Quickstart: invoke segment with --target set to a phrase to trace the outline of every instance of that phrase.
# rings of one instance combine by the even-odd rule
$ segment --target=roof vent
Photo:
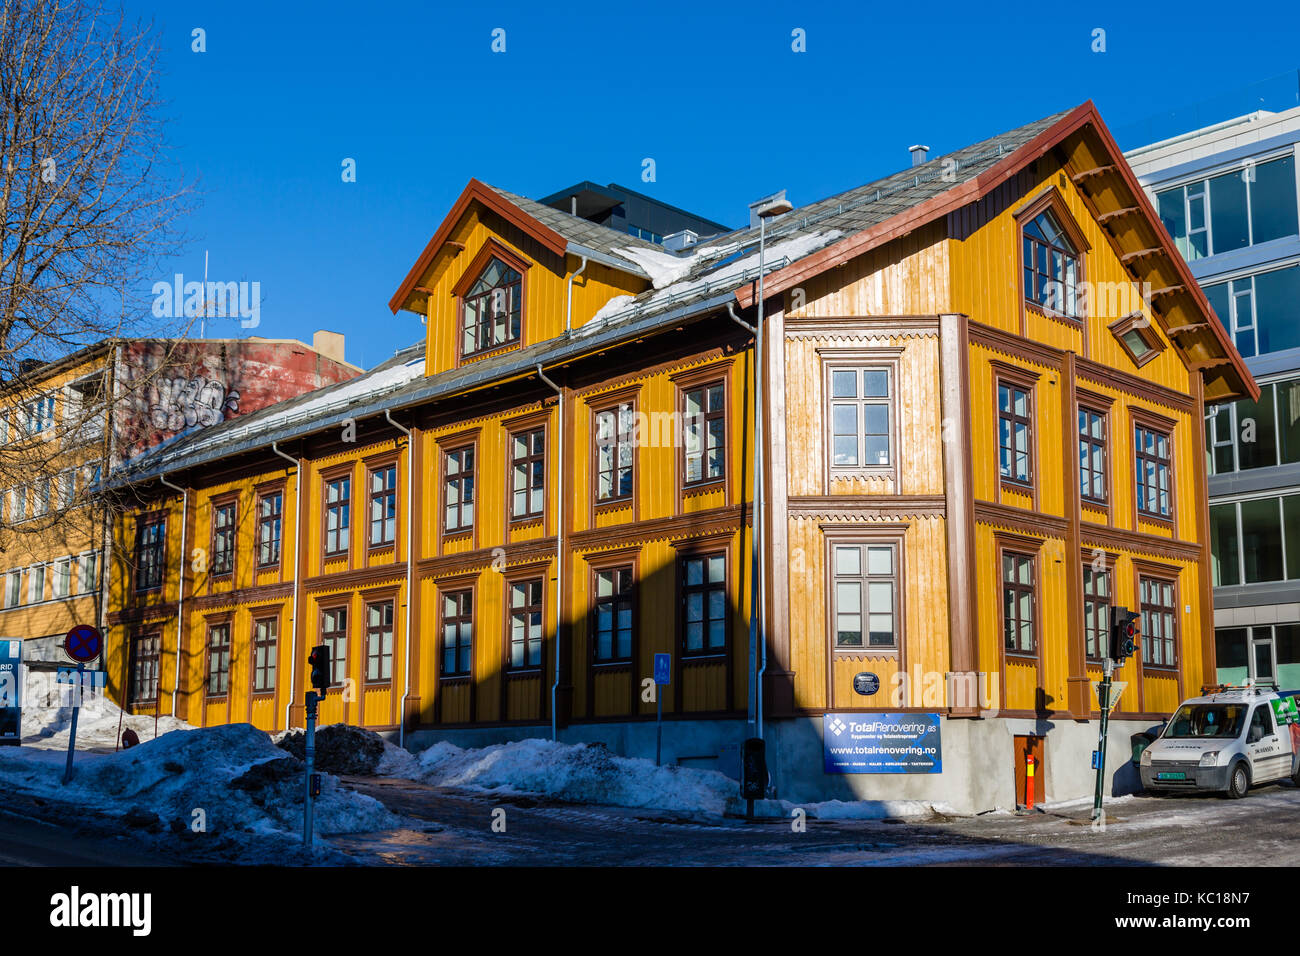
[[[699,236],[694,230],[684,229],[664,236],[662,242],[663,247],[669,251],[676,253],[681,252],[696,244],[699,240]]]
[[[912,156],[912,166],[917,166],[926,162],[928,158],[929,147],[925,145],[910,145],[909,150]]]

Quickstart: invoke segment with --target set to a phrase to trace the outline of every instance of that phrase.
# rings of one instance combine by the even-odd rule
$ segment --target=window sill
[[[444,542],[451,541],[467,540],[472,536],[473,530],[472,528],[457,529],[453,531],[444,530],[442,534],[442,538]]]
[[[833,654],[837,656],[849,656],[864,657],[868,656],[885,657],[896,657],[900,654],[897,645],[889,646],[877,646],[866,645],[859,647],[838,646],[832,649]]]
[[[392,685],[392,678],[367,680],[363,684],[363,689],[368,690],[391,689]]]
[[[264,573],[270,571],[276,571],[280,570],[281,561],[278,558],[277,560],[263,564],[260,563],[256,565],[255,569],[257,573]]]
[[[1004,656],[1009,659],[1014,659],[1027,662],[1032,661],[1036,663],[1038,660],[1038,655],[1037,651],[1031,652],[1020,651],[1007,649],[1004,652]]]
[[[510,517],[509,521],[509,525],[512,530],[521,529],[541,524],[543,520],[543,514],[539,513],[515,517],[515,516]]]
[[[531,667],[507,668],[505,671],[507,678],[516,677],[534,677],[542,675],[542,667],[540,665]]]
[[[1038,302],[1026,299],[1024,301],[1026,309],[1046,318],[1057,321],[1077,329],[1084,329],[1083,317],[1073,317],[1065,313],[1050,309]]]
[[[273,699],[275,695],[275,690],[253,690],[250,696],[253,701],[261,701]]]
[[[725,649],[714,651],[683,651],[680,658],[683,662],[690,661],[725,660],[729,654],[729,650]]]
[[[1172,516],[1153,514],[1138,510],[1137,517],[1138,521],[1143,521],[1160,526],[1164,526],[1172,529],[1174,525],[1174,521]]]
[[[377,552],[388,551],[395,551],[396,547],[395,542],[386,542],[388,543],[372,544],[367,546],[367,554],[373,554]]]
[[[340,560],[345,560],[348,556],[348,550],[339,550],[341,551],[329,552],[324,552],[322,557],[325,562]]]
[[[1176,676],[1179,669],[1179,664],[1148,664],[1142,663],[1141,668],[1143,673],[1151,672],[1156,674],[1166,676]]]
[[[682,490],[683,494],[687,494],[711,490],[725,486],[725,475],[719,476],[687,483],[683,483]]]
[[[591,666],[601,668],[630,668],[633,662],[629,659],[622,659],[620,660],[594,660]]]
[[[462,352],[460,356],[460,364],[464,365],[522,348],[522,338],[472,352],[466,353]]]
[[[595,503],[595,510],[597,514],[609,511],[617,511],[631,506],[634,497],[630,494],[617,498],[606,499]]]
[[[439,674],[439,681],[443,683],[469,683],[472,679],[472,675],[468,674],[453,674],[455,675]]]

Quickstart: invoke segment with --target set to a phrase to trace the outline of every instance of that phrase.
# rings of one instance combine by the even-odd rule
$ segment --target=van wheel
[[[1231,772],[1227,793],[1230,798],[1238,799],[1245,797],[1249,789],[1249,777],[1244,763],[1238,763]]]

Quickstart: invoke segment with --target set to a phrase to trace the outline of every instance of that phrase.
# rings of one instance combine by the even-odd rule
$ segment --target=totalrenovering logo
[[[160,281],[153,284],[152,291],[154,298],[152,313],[157,318],[197,317],[240,318],[242,328],[254,328],[260,324],[260,282],[185,281],[182,274],[176,273],[171,283]]]
[[[837,738],[847,729],[846,724],[839,718],[835,716],[829,725],[831,730]]]
[[[82,927],[131,927],[134,936],[149,936],[151,929],[151,893],[82,893],[75,884],[68,893],[56,893],[51,898],[50,924],[55,927],[73,928]]]

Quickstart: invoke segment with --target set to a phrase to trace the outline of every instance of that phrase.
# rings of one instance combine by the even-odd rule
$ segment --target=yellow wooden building
[[[269,730],[301,724],[309,649],[329,645],[335,669],[321,717],[394,733],[414,747],[442,738],[470,744],[552,732],[640,757],[653,754],[653,655],[671,654],[671,683],[662,689],[667,759],[733,771],[737,744],[755,732],[767,737],[773,788],[786,799],[918,797],[976,809],[1015,803],[1025,754],[1044,763],[1045,797],[1089,793],[1097,679],[1112,604],[1142,611],[1144,639],[1113,721],[1111,778],[1124,787],[1128,734],[1157,720],[1214,674],[1201,405],[1258,391],[1090,103],[876,181],[674,252],[471,180],[389,302],[425,321],[425,341],[353,381],[292,400],[136,459],[122,476],[140,501],[114,526],[112,678],[136,710],[172,712],[200,725],[246,720]],[[931,717],[943,762],[922,773],[830,772],[832,739],[867,715]],[[759,417],[761,642],[750,645],[756,384],[763,397]],[[152,697],[135,692],[140,647],[157,647],[162,681]],[[764,273],[763,352],[755,359],[760,272]]]

